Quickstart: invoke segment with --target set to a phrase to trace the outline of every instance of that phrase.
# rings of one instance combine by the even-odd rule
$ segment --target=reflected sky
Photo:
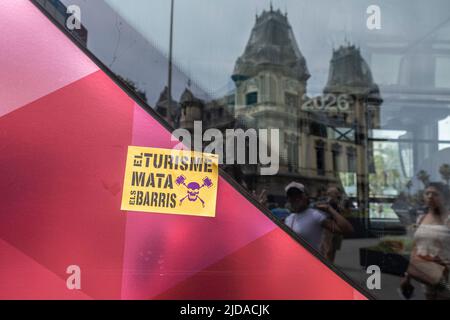
[[[375,1],[356,0],[272,0],[274,9],[288,12],[288,16],[301,50],[305,57],[312,76],[308,83],[309,91],[315,93],[321,92],[327,79],[332,48],[349,41],[361,47],[362,53],[369,61],[368,51],[372,43],[380,44],[384,41],[412,44],[412,52],[422,39],[437,35],[448,37],[449,24],[441,24],[450,19],[450,2],[445,0],[422,1],[418,0],[378,0],[382,15],[382,30],[369,31],[366,26],[367,14],[365,9]],[[255,21],[255,15],[270,7],[270,0],[224,0],[220,1],[200,0],[175,0],[175,8],[174,59],[178,66],[195,81],[212,93],[219,93],[229,86],[230,78],[236,59],[242,54]],[[119,0],[106,0],[106,2],[118,12],[137,30],[164,53],[168,53],[169,20],[170,0],[134,0],[130,2]],[[391,84],[399,77],[394,71],[396,57],[378,56],[374,62],[376,67],[373,71],[375,80],[381,84]],[[450,71],[438,74],[442,83],[450,82],[449,78]]]
[[[382,127],[393,129],[400,124],[398,118],[405,103],[396,101],[403,89],[450,89],[450,0],[381,0],[375,1],[381,8],[381,30],[369,30],[366,26],[368,6],[375,2],[369,0],[272,0],[273,8],[287,13],[300,49],[305,57],[311,77],[308,81],[308,96],[321,94],[327,81],[332,50],[347,42],[355,44],[361,48],[361,53],[370,66],[374,79],[380,86],[384,102],[382,106]],[[270,8],[270,0],[175,0],[174,51],[174,80],[173,97],[177,100],[191,79],[194,86],[193,91],[198,97],[206,98],[220,97],[234,88],[231,76],[236,60],[243,52],[255,22],[255,15]],[[82,9],[82,21],[89,31],[88,47],[102,61],[116,73],[134,81],[138,88],[146,92],[150,105],[154,106],[163,88],[167,83],[167,60],[169,40],[170,0],[135,0],[128,2],[121,0],[64,0],[65,5],[78,4]],[[439,122],[439,139],[450,140],[450,120],[440,117]],[[426,61],[422,64],[413,59],[402,71],[402,62],[415,55],[421,55],[428,59],[434,59],[434,68]],[[441,93],[432,91],[425,99],[443,99],[448,101],[448,91]],[[408,106],[424,107],[423,103],[419,100],[408,102]],[[404,76],[411,78],[402,86],[397,86]],[[445,101],[440,107],[449,107],[449,103]],[[414,88],[408,81],[419,83]],[[138,32],[130,32],[130,26]],[[412,121],[422,118],[423,114]]]

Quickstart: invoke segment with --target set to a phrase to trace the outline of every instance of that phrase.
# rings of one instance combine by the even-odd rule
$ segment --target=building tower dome
[[[280,10],[274,11],[271,7],[270,11],[264,11],[260,16],[256,15],[256,21],[249,40],[242,56],[238,58],[232,77],[234,81],[245,80],[255,76],[262,70],[272,69],[281,71],[285,75],[296,79],[300,81],[305,81],[309,79],[310,75],[306,65],[305,59],[299,49],[292,29],[288,21],[287,15],[282,14]]]
[[[370,99],[375,102],[382,102],[378,85],[374,82],[371,71],[367,63],[361,55],[360,50],[353,45],[348,45],[346,46],[342,46],[338,49],[333,51],[333,55],[330,64],[329,75],[327,84],[324,90],[325,94],[329,93],[338,94],[347,94]]]
[[[179,119],[180,113],[180,109],[179,104],[170,97],[168,87],[166,86],[161,93],[159,98],[156,104],[156,109],[157,113],[161,115],[161,117],[165,119],[171,126],[176,127],[178,126]]]
[[[181,112],[180,123],[181,127],[189,130],[192,132],[194,128],[194,121],[202,121],[203,117],[204,102],[200,99],[196,98],[192,91],[186,88],[180,98]]]

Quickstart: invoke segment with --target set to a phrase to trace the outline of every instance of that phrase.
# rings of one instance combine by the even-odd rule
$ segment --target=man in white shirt
[[[315,249],[319,252],[322,239],[322,235],[325,228],[334,233],[351,233],[353,229],[350,223],[328,204],[319,204],[314,208],[310,208],[308,199],[304,185],[297,182],[291,182],[285,189],[288,201],[290,203],[292,214],[286,218],[285,223],[288,226],[297,234],[307,242]]]

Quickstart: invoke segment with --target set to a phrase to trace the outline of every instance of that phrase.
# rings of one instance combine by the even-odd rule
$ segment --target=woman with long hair
[[[410,297],[414,288],[411,283],[411,279],[418,281],[425,286],[425,295],[428,300],[445,300],[450,299],[449,272],[450,266],[450,230],[449,211],[448,206],[450,198],[449,187],[441,183],[429,183],[424,192],[424,200],[427,208],[425,214],[418,217],[417,222],[418,226],[414,236],[414,242],[408,269],[401,284],[401,290],[405,296]]]

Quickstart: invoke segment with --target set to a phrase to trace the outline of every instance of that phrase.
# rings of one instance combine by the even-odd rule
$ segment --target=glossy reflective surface
[[[293,214],[287,223],[303,238],[320,240],[315,249],[365,288],[368,280],[367,266],[378,266],[382,272],[381,288],[370,291],[379,298],[399,299],[398,289],[408,297],[408,282],[415,287],[413,299],[436,299],[448,297],[446,272],[435,271],[441,266],[448,268],[450,241],[448,226],[448,186],[450,177],[450,25],[448,1],[378,1],[378,8],[368,8],[374,3],[367,1],[276,1],[270,2],[233,0],[219,1],[195,0],[174,2],[172,30],[170,1],[135,0],[132,4],[118,0],[93,1],[63,0],[64,5],[76,4],[81,8],[83,31],[80,40],[97,57],[132,88],[172,126],[194,132],[195,121],[202,121],[202,134],[208,129],[216,129],[225,134],[227,129],[273,129],[279,132],[278,144],[269,148],[278,152],[279,167],[276,175],[261,175],[261,162],[240,164],[226,163],[223,168],[282,220]],[[406,271],[417,265],[417,259],[426,259],[427,274],[433,274],[443,283],[425,284],[425,276],[404,276]],[[285,187],[293,181],[303,184],[307,195],[286,197]],[[51,13],[55,1],[41,1]],[[302,196],[309,202],[301,206]],[[174,46],[170,51],[171,34]],[[247,151],[253,143],[246,143]]]

